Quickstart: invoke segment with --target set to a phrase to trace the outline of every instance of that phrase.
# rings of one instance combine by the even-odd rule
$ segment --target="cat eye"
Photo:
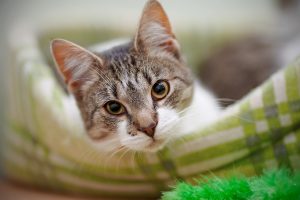
[[[106,111],[110,114],[115,115],[120,115],[124,113],[125,111],[125,110],[124,106],[120,103],[116,101],[110,101],[106,103],[105,106]]]
[[[164,80],[159,80],[161,81],[158,81],[153,85],[151,93],[152,97],[156,100],[160,100],[167,96],[167,95],[169,91],[169,86],[168,82]]]

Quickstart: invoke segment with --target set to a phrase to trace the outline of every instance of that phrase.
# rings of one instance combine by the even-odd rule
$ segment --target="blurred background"
[[[261,52],[256,50],[261,49],[268,55],[275,49],[276,53],[286,54],[282,50],[288,47],[299,35],[299,12],[299,1],[295,0],[202,0],[160,0],[169,17],[179,41],[182,45],[183,51],[186,55],[187,61],[198,75],[201,67],[205,70],[205,66],[217,66],[216,60],[223,59],[224,52],[214,50],[216,46],[221,46],[231,52],[241,52],[240,47],[246,52]],[[8,103],[6,97],[10,87],[7,83],[7,70],[10,66],[10,53],[12,45],[23,34],[22,29],[29,29],[41,33],[40,38],[41,42],[40,46],[47,58],[49,54],[48,45],[50,40],[56,37],[62,37],[84,45],[90,45],[97,41],[104,40],[114,37],[130,37],[134,34],[145,0],[87,0],[83,1],[65,0],[54,0],[50,1],[42,0],[1,0],[0,5],[0,23],[1,27],[0,40],[0,100],[0,123],[1,130],[6,124],[5,115],[5,108]],[[209,77],[206,82],[221,98],[239,99],[246,91],[241,92],[238,96],[219,94],[218,88],[214,88],[216,83],[209,81],[215,79],[210,71],[204,70],[205,77]],[[296,54],[292,49],[289,54],[284,55],[281,60],[276,60],[277,64],[286,64],[286,60],[291,60]],[[260,78],[258,82],[252,83],[252,88],[259,83],[276,69],[271,69],[265,76]],[[231,55],[224,55],[233,59],[229,62],[244,62]],[[267,63],[275,65],[273,61],[262,61],[263,65]],[[220,39],[211,40],[216,33]],[[97,36],[90,38],[86,38],[87,34]],[[218,67],[210,67],[210,69],[218,70]],[[265,56],[270,60],[275,57]],[[237,43],[231,43],[238,38]],[[252,47],[247,44],[257,44]],[[205,38],[210,37],[209,41]]]

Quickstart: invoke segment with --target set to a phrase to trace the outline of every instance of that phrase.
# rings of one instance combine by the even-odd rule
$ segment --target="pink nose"
[[[137,129],[142,132],[143,132],[150,137],[153,137],[155,132],[155,129],[157,125],[157,123],[151,123],[149,126],[145,127],[138,127]]]

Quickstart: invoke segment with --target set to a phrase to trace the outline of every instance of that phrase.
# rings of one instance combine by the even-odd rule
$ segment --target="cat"
[[[61,39],[54,39],[51,44],[51,51],[58,70],[65,82],[69,91],[75,98],[83,119],[87,134],[94,145],[106,152],[111,152],[120,149],[129,149],[133,151],[154,152],[162,149],[171,140],[193,132],[217,119],[220,109],[212,94],[195,80],[191,71],[187,66],[180,51],[180,47],[173,33],[167,16],[159,1],[151,0],[146,3],[134,38],[128,42],[122,43],[109,48],[105,47],[102,51],[90,51],[69,41]]]

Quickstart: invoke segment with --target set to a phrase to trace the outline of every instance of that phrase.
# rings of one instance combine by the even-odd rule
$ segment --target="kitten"
[[[193,132],[217,118],[219,110],[213,96],[194,80],[190,70],[186,65],[180,53],[179,45],[173,33],[167,16],[160,3],[155,0],[150,0],[146,5],[142,14],[137,32],[133,40],[113,47],[99,52],[93,52],[65,40],[57,39],[52,42],[52,54],[58,69],[64,79],[69,91],[75,98],[83,119],[87,133],[92,142],[104,151],[110,152],[123,148],[139,151],[154,152],[161,149],[172,139]]]

